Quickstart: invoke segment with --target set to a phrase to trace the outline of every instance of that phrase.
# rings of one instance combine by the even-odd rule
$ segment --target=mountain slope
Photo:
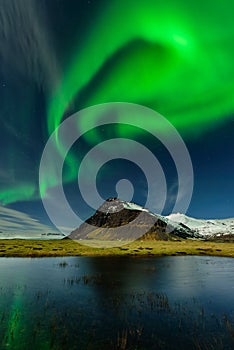
[[[192,218],[180,213],[175,213],[177,214],[172,214],[166,217],[169,220],[175,223],[180,223],[184,224],[197,233],[202,237],[206,239],[227,240],[234,240],[234,218],[223,219],[217,220],[219,219],[208,219],[210,220],[198,219]]]
[[[104,202],[102,206],[96,211],[96,213],[87,220],[78,228],[69,235],[69,238],[74,239],[118,241],[131,241],[136,239],[171,240],[175,240],[181,238],[199,238],[198,234],[183,223],[172,222],[171,220],[160,215],[154,214],[142,207],[133,203],[126,202],[116,198],[110,198]]]

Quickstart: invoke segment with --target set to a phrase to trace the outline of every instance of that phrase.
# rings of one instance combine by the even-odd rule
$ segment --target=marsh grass
[[[59,267],[64,268],[68,266],[68,263],[65,261],[61,261],[58,265]]]
[[[211,350],[231,349],[234,344],[234,321],[233,314],[228,315],[212,314],[207,311],[197,298],[192,298],[182,302],[170,301],[166,293],[133,291],[125,295],[117,292],[102,300],[101,307],[108,311],[104,322],[101,314],[95,312],[95,308],[88,313],[84,304],[74,306],[72,302],[63,307],[55,303],[53,292],[49,289],[43,290],[36,290],[21,310],[17,309],[11,321],[11,332],[4,338],[4,332],[6,333],[10,315],[7,307],[0,312],[0,329],[3,330],[1,349],[8,349],[11,342],[12,349],[20,349],[19,344],[24,344],[24,348],[45,349],[55,350],[60,349],[100,349],[104,350],[163,349],[175,349],[175,343],[178,349]],[[64,283],[73,286],[76,295],[81,283],[85,289],[98,282],[102,275],[82,274],[67,279]],[[9,293],[3,287],[0,291],[0,298]],[[27,291],[27,286],[17,286],[16,290]],[[30,314],[28,321],[26,315],[27,307]],[[96,300],[92,299],[89,304],[95,305]]]
[[[202,255],[219,256],[234,257],[234,243],[219,243],[193,240],[171,241],[136,241],[121,247],[107,248],[101,248],[91,247],[87,245],[81,244],[78,241],[68,240],[46,240],[42,241],[32,240],[0,240],[0,257],[40,257],[73,256],[157,256],[180,255]],[[84,243],[89,243],[81,241]]]

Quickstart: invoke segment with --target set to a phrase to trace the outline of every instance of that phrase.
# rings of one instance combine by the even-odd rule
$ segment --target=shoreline
[[[121,256],[143,257],[166,256],[184,256],[188,255],[207,256],[217,256],[230,257],[234,258],[234,243],[219,243],[208,241],[189,240],[173,241],[135,241],[131,243],[117,247],[109,248],[100,248],[87,246],[72,240],[45,240],[3,239],[0,242],[0,257],[48,257],[83,256],[105,256],[114,257]]]

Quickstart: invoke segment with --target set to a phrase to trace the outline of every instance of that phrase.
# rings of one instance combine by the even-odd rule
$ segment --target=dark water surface
[[[187,257],[124,258],[75,257],[30,259],[26,258],[0,258],[0,349],[109,349],[234,349],[234,259],[229,258],[185,256]]]

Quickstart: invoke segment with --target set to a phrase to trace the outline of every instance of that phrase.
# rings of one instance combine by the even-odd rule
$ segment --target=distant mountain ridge
[[[166,217],[171,221],[184,224],[197,233],[203,238],[208,239],[222,240],[227,241],[225,240],[230,240],[234,241],[234,218],[220,219],[207,219],[209,220],[202,219],[198,219],[187,216],[183,214],[177,213],[176,214],[172,214]]]

